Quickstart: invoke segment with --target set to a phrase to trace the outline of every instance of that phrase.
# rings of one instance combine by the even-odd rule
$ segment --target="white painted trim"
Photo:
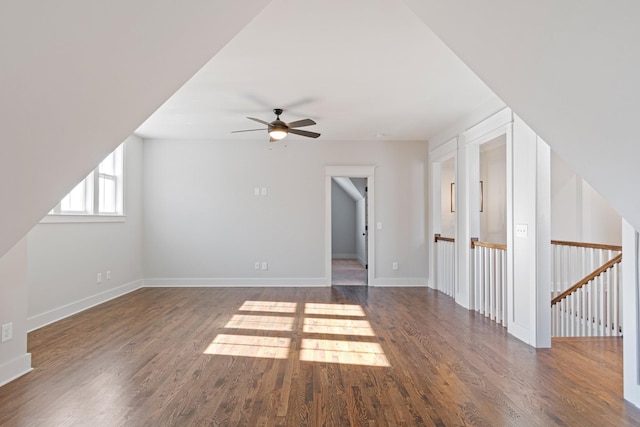
[[[31,366],[31,353],[27,353],[19,357],[11,360],[0,365],[0,387],[28,373],[34,369]]]
[[[342,165],[332,166],[328,165],[330,166],[325,166],[325,176],[336,177],[361,178],[366,178],[373,175],[375,170],[375,166],[368,165],[362,166],[348,166]]]
[[[622,244],[624,256],[621,267],[623,304],[622,308],[624,331],[623,360],[623,370],[624,398],[635,406],[640,407],[640,295],[639,287],[640,281],[640,236],[631,224],[622,219]]]
[[[227,287],[231,288],[236,287],[327,287],[326,278],[318,278],[156,278],[144,279],[144,287]]]
[[[368,195],[367,196],[368,204],[367,208],[369,229],[368,238],[368,262],[369,268],[367,272],[369,285],[375,281],[375,234],[376,230],[374,226],[375,222],[375,166],[370,165],[364,166],[353,166],[343,165],[333,166],[329,165],[325,167],[325,278],[324,286],[331,286],[332,278],[332,208],[331,200],[332,177],[367,178]]]
[[[431,183],[428,196],[430,210],[430,219],[428,227],[428,240],[430,243],[428,253],[428,263],[429,267],[428,278],[428,283],[430,287],[437,288],[435,273],[436,268],[435,261],[435,249],[433,239],[434,233],[441,233],[441,165],[443,161],[453,158],[454,162],[454,179],[457,180],[458,160],[458,137],[454,137],[445,143],[432,150],[429,154],[429,173]],[[456,213],[454,237],[457,243],[457,214]],[[457,283],[457,269],[456,267],[454,282]],[[454,261],[457,265],[457,258],[454,257]]]
[[[358,259],[357,255],[355,254],[338,254],[334,253],[332,256],[333,259]]]
[[[463,133],[465,144],[478,142],[477,140],[481,138],[488,140],[493,138],[485,139],[486,135],[513,122],[513,115],[510,108],[506,108],[472,127]],[[496,136],[501,134],[499,132]]]
[[[27,330],[30,332],[80,312],[131,292],[141,288],[143,285],[143,280],[137,280],[118,287],[107,290],[99,293],[65,305],[47,312],[35,315],[27,319]]]
[[[40,224],[76,223],[101,223],[126,222],[126,215],[68,215],[54,214],[45,216],[40,222]]]
[[[430,151],[429,156],[431,162],[441,162],[455,156],[458,146],[458,137],[456,136],[445,143]]]
[[[377,287],[428,287],[428,278],[378,278],[374,281],[372,286]]]

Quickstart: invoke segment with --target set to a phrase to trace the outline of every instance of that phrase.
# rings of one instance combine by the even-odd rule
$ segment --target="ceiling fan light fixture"
[[[275,140],[280,140],[284,139],[287,135],[288,133],[288,129],[284,126],[276,125],[272,125],[274,126],[270,126],[269,133],[270,137]]]

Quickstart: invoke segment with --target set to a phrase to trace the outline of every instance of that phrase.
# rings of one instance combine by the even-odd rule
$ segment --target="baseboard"
[[[152,278],[144,280],[144,287],[325,287],[329,286],[326,278]]]
[[[12,381],[29,372],[33,369],[31,366],[31,353],[27,353],[17,358],[0,365],[0,387]]]
[[[355,254],[332,254],[332,259],[358,259],[357,255]]]
[[[28,332],[32,331],[80,312],[131,292],[143,287],[143,280],[137,280],[102,292],[65,305],[55,309],[27,318],[27,324]]]
[[[373,282],[372,286],[377,287],[427,287],[428,283],[428,279],[424,278],[376,278]]]

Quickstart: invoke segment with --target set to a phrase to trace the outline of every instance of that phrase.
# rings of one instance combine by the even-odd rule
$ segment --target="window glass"
[[[123,158],[123,143],[116,150],[107,156],[90,175],[81,182],[67,195],[61,201],[49,214],[53,215],[124,215],[123,208],[123,196],[124,192],[123,167],[124,163]]]

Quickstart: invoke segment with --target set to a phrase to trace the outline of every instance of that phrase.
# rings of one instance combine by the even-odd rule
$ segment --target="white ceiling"
[[[259,124],[244,118],[250,116],[269,121],[274,119],[272,108],[285,108],[282,120],[289,121],[310,117],[319,124],[305,129],[322,133],[320,140],[425,140],[496,97],[428,28],[401,0],[274,0],[191,79],[137,129],[136,134],[146,138],[165,138],[230,140],[267,139],[266,132],[229,133],[233,130],[261,128]]]

